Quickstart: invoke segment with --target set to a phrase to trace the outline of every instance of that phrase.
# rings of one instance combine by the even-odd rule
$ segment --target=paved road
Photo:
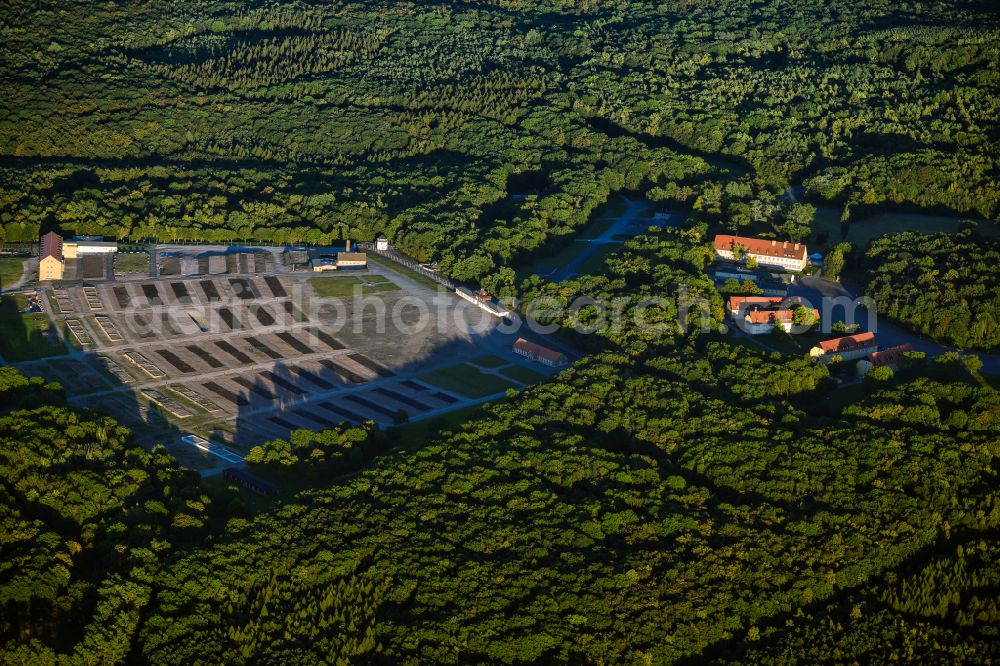
[[[885,319],[874,318],[870,326],[862,310],[858,315],[858,322],[864,330],[871,330],[876,333],[880,347],[885,348],[908,343],[916,350],[924,352],[931,358],[948,352],[960,350],[940,344],[926,337],[921,336]],[[821,310],[824,298],[845,297],[852,300],[864,292],[861,284],[847,282],[843,283],[832,282],[818,277],[804,277],[790,288],[788,296],[798,296],[808,299],[813,306]],[[1000,374],[1000,354],[995,353],[974,352],[983,362],[982,371],[988,374]]]

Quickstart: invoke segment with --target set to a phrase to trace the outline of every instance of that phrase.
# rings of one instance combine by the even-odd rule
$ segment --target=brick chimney
[[[351,242],[348,238],[348,240],[346,240],[345,250],[348,254],[351,250]]]
[[[773,248],[776,244],[776,241],[772,239],[771,241],[771,245]]]

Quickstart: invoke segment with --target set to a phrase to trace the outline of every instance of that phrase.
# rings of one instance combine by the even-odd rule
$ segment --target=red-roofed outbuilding
[[[839,356],[844,360],[852,360],[861,358],[877,350],[877,343],[874,333],[868,332],[863,332],[820,342],[810,350],[810,355],[819,360],[830,360],[834,355]]]
[[[743,321],[743,330],[752,336],[771,332],[775,327],[780,325],[786,332],[790,331],[794,324],[794,309],[782,309],[780,310],[757,310],[748,312]],[[812,309],[815,322],[819,322],[820,314],[817,309]]]
[[[512,350],[516,353],[527,358],[531,359],[552,367],[556,367],[564,365],[568,363],[566,356],[559,352],[543,346],[533,343],[522,338],[518,338],[513,345]]]
[[[883,350],[870,353],[863,359],[857,362],[857,371],[860,376],[864,376],[869,371],[875,367],[887,366],[896,369],[898,364],[904,357],[907,352],[913,351],[912,345],[907,343]]]

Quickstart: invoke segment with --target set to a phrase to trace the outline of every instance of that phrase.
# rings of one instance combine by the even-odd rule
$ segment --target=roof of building
[[[271,494],[277,494],[280,490],[279,486],[274,485],[247,471],[236,467],[225,468],[223,472],[227,478],[252,486],[259,491]]]
[[[78,246],[101,247],[117,247],[117,242],[113,241],[105,241],[100,237],[75,237],[66,241],[67,243],[71,243]]]
[[[867,355],[866,359],[874,365],[879,366],[890,365],[898,362],[903,357],[906,352],[913,351],[912,345],[907,343],[883,350],[874,352]]]
[[[825,353],[835,353],[843,351],[852,351],[861,348],[875,346],[876,342],[874,333],[870,332],[856,334],[819,342],[818,345]]]
[[[564,354],[540,345],[533,343],[522,338],[518,338],[513,345],[514,349],[520,350],[530,353],[539,358],[545,359],[555,363],[565,358]]]
[[[40,259],[44,259],[48,257],[53,257],[60,261],[64,260],[62,251],[63,241],[62,237],[54,232],[50,231],[43,236],[41,246]]]
[[[765,306],[772,306],[780,304],[783,300],[783,297],[777,296],[729,296],[728,302],[730,311],[736,311],[742,307],[748,307],[756,305]]]
[[[766,310],[751,311],[747,313],[746,320],[752,324],[780,323],[785,324],[792,323],[794,316],[794,310],[787,309],[770,311]],[[812,310],[817,322],[820,315],[817,309]]]
[[[376,240],[387,240],[387,238],[386,234],[382,233],[380,233],[376,236]]]
[[[367,257],[366,253],[350,252],[337,252],[337,262],[346,261],[367,261]]]
[[[744,247],[748,253],[758,255],[779,258],[786,258],[804,260],[807,255],[807,247],[803,244],[790,242],[719,234],[715,237],[714,244],[716,250],[731,250],[734,244]]]
[[[822,254],[818,252],[816,252],[809,255],[810,260],[811,259],[817,260],[821,260],[824,258]]]

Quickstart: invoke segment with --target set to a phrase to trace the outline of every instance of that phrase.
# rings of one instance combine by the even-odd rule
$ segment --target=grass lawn
[[[499,371],[506,377],[523,384],[534,384],[545,380],[547,376],[542,373],[527,367],[520,365],[513,365]]]
[[[394,291],[400,290],[400,287],[394,283],[386,276],[378,274],[370,274],[358,279],[364,284],[365,293],[372,293]]]
[[[622,249],[622,245],[616,244],[606,244],[580,265],[579,272],[583,274],[597,274],[604,273],[607,269],[605,262],[611,255]]]
[[[421,447],[433,438],[448,430],[454,429],[471,419],[483,409],[483,405],[474,405],[446,413],[438,416],[422,419],[390,429],[399,435],[399,448],[410,450]]]
[[[845,408],[866,398],[869,394],[869,389],[861,383],[855,383],[835,390],[821,401],[821,406],[826,408],[828,413],[840,414]]]
[[[594,239],[599,237],[605,233],[613,224],[617,222],[617,217],[610,217],[606,218],[600,218],[596,219],[583,228],[580,233],[574,236],[574,238],[585,239]]]
[[[18,281],[21,277],[23,272],[24,260],[20,258],[4,257],[0,259],[0,288],[6,288]]]
[[[886,212],[852,220],[848,225],[846,238],[841,235],[840,210],[828,207],[818,207],[813,226],[814,231],[810,239],[817,249],[829,247],[844,240],[863,247],[876,238],[889,233],[908,231],[926,234],[957,232],[964,218],[960,216],[946,216],[910,213]],[[979,233],[987,237],[1000,237],[1000,225],[987,221],[979,221]],[[817,244],[816,237],[824,232],[828,233],[828,239],[824,245]]]
[[[475,366],[463,363],[448,367],[422,375],[418,379],[442,389],[462,395],[469,398],[481,398],[513,388],[517,388],[517,385],[496,375],[482,373]]]
[[[743,345],[767,353],[776,352],[787,355],[800,356],[808,353],[818,339],[827,339],[821,334],[812,333],[796,336],[770,333],[753,336],[746,336],[733,333],[728,338],[728,343],[736,345]],[[731,322],[727,322],[728,326],[736,326]]]
[[[350,298],[356,294],[361,295],[399,290],[399,287],[383,276],[372,276],[380,279],[361,278],[353,276],[312,277],[309,281],[317,296],[331,298]]]
[[[592,214],[593,219],[598,219],[619,218],[627,211],[628,206],[625,200],[621,197],[614,197],[602,206],[598,207]]]
[[[51,344],[45,334],[52,325],[47,315],[43,313],[25,314],[21,312],[25,305],[25,298],[18,294],[16,298],[4,297],[0,300],[0,355],[7,361],[16,362],[37,359],[66,353],[64,346]]]
[[[557,253],[540,256],[530,264],[523,266],[517,270],[518,278],[525,278],[534,274],[545,276],[571,262],[577,255],[586,250],[589,244],[584,242],[578,242],[572,237],[565,237],[562,242],[562,248]]]
[[[369,284],[364,286],[364,294],[375,293],[379,293],[395,291],[399,291],[400,287],[393,283],[387,281],[385,282],[381,282],[374,284]]]
[[[763,344],[779,350],[784,353],[796,356],[800,356],[808,353],[811,348],[821,339],[826,339],[834,336],[825,336],[821,334],[811,332],[809,333],[800,335],[778,334],[773,333],[753,336]]]
[[[470,362],[480,367],[487,368],[497,368],[506,365],[510,362],[494,355],[484,355],[475,358]]]
[[[432,279],[397,263],[369,254],[368,261],[377,265],[382,266],[401,274],[421,285],[433,291],[436,291],[444,286]],[[381,278],[390,283],[388,279],[380,275],[372,275],[365,278],[375,283],[375,278]]]
[[[149,273],[149,253],[122,253],[120,252],[115,254],[114,269],[116,273]]]

